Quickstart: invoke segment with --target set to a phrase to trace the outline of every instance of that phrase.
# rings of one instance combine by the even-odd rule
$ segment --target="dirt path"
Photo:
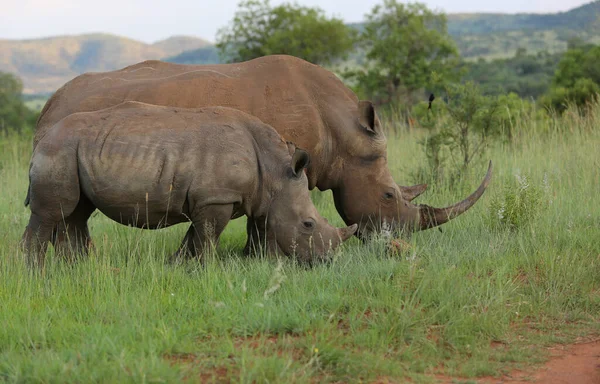
[[[483,384],[498,384],[502,383],[521,384],[543,383],[544,384],[600,384],[600,340],[596,340],[589,342],[585,342],[568,345],[562,345],[549,348],[551,352],[551,359],[543,367],[533,371],[515,371],[512,374],[502,378],[487,378],[480,381]]]
[[[551,359],[538,370],[515,371],[508,375],[498,378],[482,378],[466,380],[472,382],[474,381],[480,384],[586,384],[600,384],[600,339],[568,345],[555,346],[549,349],[551,353]],[[461,382],[461,379],[440,378],[442,383],[450,383]]]

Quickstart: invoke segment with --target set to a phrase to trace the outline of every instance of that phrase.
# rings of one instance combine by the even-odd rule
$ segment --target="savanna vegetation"
[[[544,346],[598,334],[600,309],[600,200],[596,192],[600,186],[598,153],[600,106],[595,105],[583,115],[573,108],[559,117],[539,117],[526,108],[515,121],[515,141],[492,141],[486,152],[457,183],[432,183],[426,199],[439,206],[455,200],[478,183],[488,158],[494,161],[494,179],[484,197],[469,213],[445,225],[442,233],[433,229],[412,236],[410,251],[402,254],[389,253],[385,234],[366,245],[354,240],[340,249],[330,264],[305,269],[288,260],[266,257],[245,258],[241,254],[245,238],[243,218],[230,224],[204,270],[196,261],[174,266],[166,261],[185,231],[184,225],[161,231],[144,231],[118,225],[98,214],[90,220],[95,246],[90,256],[72,265],[50,256],[43,275],[31,276],[17,245],[30,213],[23,205],[31,145],[30,137],[5,134],[0,142],[0,244],[0,376],[4,382],[79,382],[91,380],[105,382],[176,381],[293,382],[370,381],[387,378],[393,381],[435,382],[435,374],[465,378],[501,375],[515,368],[542,362],[547,356]],[[412,172],[429,163],[419,142],[426,136],[422,130],[403,131],[389,133],[389,160],[395,179],[402,182],[425,181]],[[335,224],[341,224],[328,193],[313,193],[318,209]],[[437,130],[454,123],[451,116],[438,119]],[[401,123],[387,120],[389,128]]]
[[[434,382],[439,379],[473,380],[482,376],[496,376],[543,362],[548,356],[546,346],[600,335],[600,196],[600,104],[596,97],[600,83],[594,64],[600,51],[586,40],[571,40],[567,53],[547,53],[523,48],[510,57],[489,61],[468,61],[451,33],[460,33],[446,17],[419,4],[404,5],[394,0],[386,0],[368,14],[367,22],[347,32],[354,49],[327,50],[334,42],[311,38],[330,27],[343,36],[346,26],[316,10],[294,5],[271,6],[268,2],[243,2],[232,24],[221,32],[220,48],[231,58],[277,53],[279,49],[334,68],[361,97],[375,99],[388,136],[388,161],[395,180],[404,185],[428,182],[427,203],[442,207],[476,188],[491,158],[494,169],[492,182],[482,199],[467,213],[436,230],[420,232],[407,239],[411,247],[400,250],[390,247],[391,233],[382,233],[366,244],[354,239],[337,250],[330,263],[307,268],[271,255],[244,257],[245,219],[232,221],[221,238],[221,244],[209,253],[204,269],[197,260],[174,266],[168,260],[187,228],[183,225],[153,232],[120,226],[97,213],[90,219],[94,248],[89,256],[71,265],[57,257],[50,248],[46,269],[37,276],[27,269],[18,244],[30,211],[23,206],[31,148],[31,134],[40,100],[21,97],[22,85],[14,75],[0,74],[0,236],[0,382],[374,382]],[[329,192],[312,192],[317,209],[335,225],[342,225]],[[493,28],[485,33],[507,32],[495,24],[474,23],[471,28]],[[203,47],[206,60],[222,61],[213,47]],[[528,18],[532,31],[542,33],[547,23]],[[262,22],[252,25],[247,17],[259,14]],[[303,26],[303,35],[294,33],[293,23]],[[193,64],[194,55],[179,58]]]

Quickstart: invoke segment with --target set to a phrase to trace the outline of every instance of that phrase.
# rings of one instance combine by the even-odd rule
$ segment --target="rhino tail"
[[[28,188],[26,198],[24,203],[25,207],[29,206],[30,200],[30,186],[28,186]]]
[[[29,206],[31,197],[31,176],[29,173],[28,178],[29,182],[28,186],[27,193],[24,203],[25,207]],[[31,169],[31,164],[30,166],[30,171]]]

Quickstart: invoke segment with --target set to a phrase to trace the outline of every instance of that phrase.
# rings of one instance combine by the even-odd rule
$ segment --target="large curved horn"
[[[435,208],[424,204],[418,205],[420,217],[420,222],[415,230],[423,230],[435,227],[443,224],[455,218],[463,213],[473,206],[484,193],[491,179],[492,171],[492,162],[490,161],[486,176],[476,191],[474,192],[464,200],[454,205],[444,208]]]
[[[398,185],[399,188],[401,192],[402,196],[403,199],[410,202],[423,193],[427,189],[428,185],[426,184],[418,184],[420,185],[408,186],[404,186]]]

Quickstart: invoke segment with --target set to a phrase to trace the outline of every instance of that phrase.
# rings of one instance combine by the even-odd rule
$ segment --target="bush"
[[[562,114],[567,109],[569,104],[573,103],[579,107],[587,106],[589,103],[594,101],[600,91],[600,71],[597,64],[600,59],[600,46],[586,46],[572,49],[566,52],[559,63],[553,79],[553,85],[547,95],[542,98],[544,105]]]
[[[579,107],[584,106],[595,100],[600,92],[600,87],[592,80],[588,78],[583,78],[576,81],[573,87],[569,88],[563,87],[556,87],[552,88],[548,95],[547,95],[541,100],[545,106],[562,114],[568,107],[572,103]]]
[[[547,196],[549,191],[549,187],[546,177],[544,180],[544,189],[537,186],[533,185],[529,176],[517,174],[512,182],[505,184],[501,191],[492,197],[489,209],[488,220],[490,225],[494,228],[513,230],[517,230],[532,222],[548,204]]]
[[[498,111],[499,137],[512,145],[522,134],[532,130],[538,125],[537,123],[546,121],[549,117],[545,108],[538,108],[535,102],[522,99],[515,93],[510,93],[506,95],[501,95],[497,97],[498,107]]]
[[[32,126],[35,122],[36,114],[26,107],[21,97],[22,89],[22,84],[21,80],[12,74],[0,72],[0,132],[5,133],[15,130],[19,133],[25,129]]]
[[[468,171],[474,161],[479,162],[486,160],[484,155],[488,147],[497,143],[511,145],[526,141],[534,131],[541,133],[548,129],[550,118],[546,109],[537,107],[536,103],[522,99],[515,93],[497,96],[484,96],[481,87],[471,82],[463,84],[454,84],[444,87],[446,95],[437,97],[429,110],[427,102],[418,103],[412,108],[409,120],[415,120],[418,126],[429,130],[430,134],[420,142],[427,160],[426,165],[412,172],[414,182],[451,183]]]
[[[426,169],[419,169],[413,173],[413,177],[429,180],[433,182],[447,182],[451,183],[465,174],[474,161],[480,161],[491,139],[501,132],[500,104],[497,97],[484,96],[477,85],[471,82],[464,84],[453,84],[445,86],[445,101],[429,110],[421,103],[414,108],[414,114],[419,120],[419,125],[428,128],[434,132],[420,142],[427,159]]]

